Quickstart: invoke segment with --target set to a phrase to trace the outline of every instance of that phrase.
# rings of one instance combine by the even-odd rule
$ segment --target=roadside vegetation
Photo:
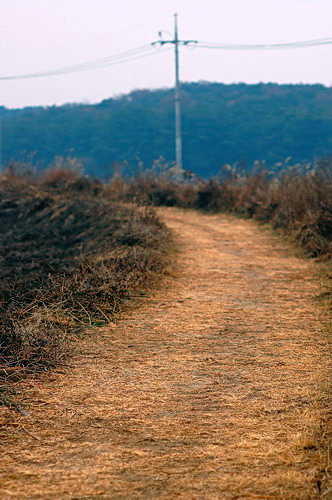
[[[76,164],[64,165],[59,158],[56,167],[37,177],[16,165],[10,167],[0,175],[0,266],[2,277],[0,285],[0,379],[3,383],[20,379],[27,373],[48,369],[62,363],[70,351],[70,340],[84,327],[101,326],[116,318],[120,311],[133,299],[144,294],[168,268],[170,240],[168,229],[158,220],[152,207],[142,207],[113,200],[107,188],[98,181],[80,176]]]
[[[174,181],[174,169],[166,169],[161,173],[152,169],[137,177],[127,181],[115,178],[113,189],[127,200],[138,200],[141,204],[157,206],[173,206],[203,210],[212,213],[224,212],[255,219],[264,223],[270,223],[274,229],[278,230],[301,246],[309,256],[330,259],[332,255],[332,158],[319,161],[315,168],[296,166],[289,166],[282,171],[276,174],[258,166],[256,172],[242,172],[230,166],[226,166],[218,177],[207,180],[194,179],[186,172],[179,181]]]

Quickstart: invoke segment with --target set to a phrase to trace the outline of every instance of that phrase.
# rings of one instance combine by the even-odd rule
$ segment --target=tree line
[[[195,83],[183,83],[181,88],[184,167],[203,177],[215,176],[223,165],[237,163],[250,170],[255,161],[265,161],[268,167],[281,164],[290,156],[293,162],[313,162],[318,158],[331,155],[332,149],[332,89],[322,85],[234,84],[229,85],[218,83],[199,82]],[[154,161],[161,157],[168,163],[174,162],[174,97],[172,89],[165,88],[156,90],[143,89],[105,100],[98,104],[68,104],[60,106],[7,109],[0,106],[0,116],[2,120],[2,160],[4,165],[10,162],[30,162],[38,168],[43,168],[52,163],[56,156],[75,157],[81,160],[87,172],[99,176],[104,176],[108,168],[115,163],[124,164],[126,171],[135,171],[139,163],[149,169]]]

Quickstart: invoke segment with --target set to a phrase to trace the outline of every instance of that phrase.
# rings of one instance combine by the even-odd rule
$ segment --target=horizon
[[[149,88],[147,87],[135,88],[127,92],[115,94],[113,95],[94,102],[82,101],[81,102],[77,101],[66,102],[58,104],[35,105],[16,107],[8,107],[0,104],[0,108],[11,111],[35,108],[43,108],[43,109],[55,107],[76,106],[94,106],[100,104],[105,101],[120,99],[136,92],[145,91],[153,92],[156,91],[170,91],[174,90],[174,86],[162,86],[164,87]],[[272,85],[276,85],[280,87],[291,86],[312,86],[310,87],[319,86],[323,87],[326,89],[332,89],[332,85],[327,85],[320,82],[313,83],[293,82],[286,83],[270,82],[259,82],[255,83],[239,82],[226,83],[222,82],[201,80],[202,81],[181,81],[181,85],[200,84],[205,84],[231,86],[242,85],[251,86],[266,85],[264,86]]]

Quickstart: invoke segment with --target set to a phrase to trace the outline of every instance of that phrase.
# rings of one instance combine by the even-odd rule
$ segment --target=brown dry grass
[[[102,325],[115,318],[134,295],[144,293],[166,269],[168,263],[169,233],[152,210],[110,201],[108,193],[100,182],[80,177],[75,171],[62,168],[48,171],[42,178],[37,178],[25,170],[13,166],[0,176],[0,269],[2,279],[0,285],[0,381],[10,381],[34,370],[44,370],[63,362],[70,351],[69,343],[73,336],[85,326]],[[0,403],[11,404],[7,390],[0,385]]]
[[[259,230],[254,222],[221,215],[208,216],[188,211],[161,209],[160,214],[172,229],[180,247],[178,276],[167,280],[156,295],[141,302],[140,309],[126,315],[119,324],[103,327],[98,337],[86,337],[71,369],[58,370],[37,383],[25,382],[28,416],[16,415],[5,409],[1,419],[13,432],[4,435],[6,445],[1,463],[1,493],[3,499],[134,499],[138,498],[233,499],[331,499],[327,421],[330,401],[331,355],[323,312],[314,298],[321,288],[315,264],[298,257],[274,235]]]
[[[158,206],[175,206],[183,208],[194,208],[213,213],[231,213],[271,224],[274,229],[280,230],[303,248],[310,256],[330,259],[332,255],[332,158],[319,161],[315,168],[310,170],[296,166],[288,168],[274,175],[265,168],[250,172],[241,172],[230,166],[226,166],[220,177],[207,180],[182,179],[182,182],[175,182],[166,172],[157,175],[153,170],[144,172],[136,178],[125,181],[118,178],[113,186],[123,198],[136,199],[143,203]]]

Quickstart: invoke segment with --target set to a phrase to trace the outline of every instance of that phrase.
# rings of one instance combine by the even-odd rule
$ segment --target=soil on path
[[[42,382],[26,387],[29,404],[29,416],[15,416],[8,409],[3,418],[13,429],[2,460],[0,495],[2,499],[137,499],[162,498],[207,499],[264,498],[301,499],[332,498],[324,482],[326,455],[323,433],[326,414],[325,385],[329,377],[329,346],[313,296],[320,290],[314,264],[295,256],[294,252],[269,232],[263,232],[252,222],[221,215],[210,216],[172,209],[160,209],[160,214],[172,230],[180,246],[178,276],[166,280],[161,289],[141,303],[138,309],[127,314],[118,324],[105,327],[80,343],[73,367],[43,377]]]

